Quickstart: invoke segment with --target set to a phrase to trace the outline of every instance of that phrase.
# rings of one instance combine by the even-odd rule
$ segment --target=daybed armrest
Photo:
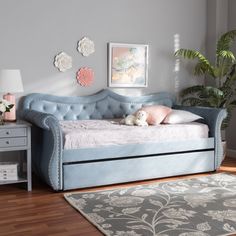
[[[50,128],[48,121],[52,119],[53,120],[57,123],[58,123],[58,119],[54,116],[51,114],[41,112],[33,110],[27,109],[26,109],[21,113],[21,117],[25,120],[26,120],[35,125],[43,129],[49,130]]]
[[[221,129],[222,121],[226,118],[227,114],[226,110],[224,109],[219,108],[203,107],[197,107],[199,106],[194,107],[186,106],[181,106],[177,105],[172,108],[174,109],[179,109],[189,111],[203,117],[203,123],[207,124],[209,128],[209,135],[210,137],[214,137],[215,141],[215,168],[219,168],[223,159],[223,151],[221,135]]]
[[[58,119],[51,114],[44,113],[37,111],[26,109],[21,113],[21,117],[36,126],[42,129],[42,139],[41,141],[43,144],[40,151],[43,154],[40,156],[35,154],[35,158],[41,158],[41,165],[36,167],[38,171],[42,174],[46,182],[55,190],[60,190],[63,188],[62,183],[62,161],[63,143],[62,132],[60,128]],[[35,144],[36,151],[32,149],[33,154],[37,152],[39,144]],[[39,135],[36,131],[36,136]]]

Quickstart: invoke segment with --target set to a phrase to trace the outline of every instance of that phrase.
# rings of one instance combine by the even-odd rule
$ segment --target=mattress
[[[203,138],[207,138],[209,130],[207,125],[200,123],[195,122],[180,124],[162,124],[154,126],[143,127],[137,126],[129,126],[121,124],[118,120],[79,120],[75,121],[60,121],[60,125],[63,133],[64,149],[74,149],[94,147],[113,145],[134,144],[140,144],[148,142],[159,142],[168,141],[185,140]]]

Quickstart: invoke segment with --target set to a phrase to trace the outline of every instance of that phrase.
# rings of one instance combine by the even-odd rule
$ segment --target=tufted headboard
[[[156,104],[165,105],[171,107],[174,105],[174,97],[170,94],[166,92],[160,92],[155,94],[139,96],[140,97],[133,97],[123,96],[115,93],[107,89],[105,89],[93,95],[76,97],[67,97],[51,95],[36,93],[27,95],[23,100],[21,104],[23,109],[27,109],[39,111],[45,113],[53,114],[55,116],[60,120],[67,120],[90,119],[99,119],[106,118],[104,119],[115,118],[121,118],[125,115],[131,114],[143,106]]]

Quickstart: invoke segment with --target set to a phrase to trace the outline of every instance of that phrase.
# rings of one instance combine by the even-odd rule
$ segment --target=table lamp
[[[9,111],[11,112],[5,112],[4,115],[4,120],[7,121],[15,121],[16,119],[16,108],[15,95],[11,93],[14,93],[23,92],[23,87],[21,75],[20,70],[12,69],[5,69],[0,71],[0,92],[3,93],[7,93],[3,95],[3,99],[7,100],[8,101],[12,104],[14,104],[13,108]]]

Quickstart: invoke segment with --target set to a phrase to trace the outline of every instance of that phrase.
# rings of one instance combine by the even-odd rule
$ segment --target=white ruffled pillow
[[[164,123],[171,124],[186,123],[195,121],[199,119],[203,119],[202,117],[195,114],[191,112],[183,110],[175,110],[173,109],[166,117],[163,122]]]

